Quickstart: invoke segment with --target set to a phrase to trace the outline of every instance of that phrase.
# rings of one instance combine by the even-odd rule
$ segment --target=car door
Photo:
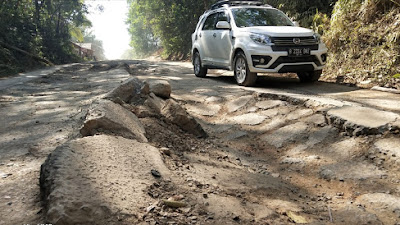
[[[207,65],[214,65],[214,59],[215,55],[214,51],[215,47],[215,40],[214,42],[215,37],[213,36],[215,32],[216,27],[215,29],[216,22],[218,15],[217,13],[213,13],[208,16],[204,23],[202,28],[197,37],[200,43],[201,48],[203,53],[203,63]]]
[[[216,28],[213,33],[214,47],[214,51],[215,59],[214,59],[218,65],[219,66],[225,67],[229,67],[230,63],[230,58],[232,50],[232,33],[230,29],[218,29]],[[218,12],[217,23],[220,21],[225,21],[230,22],[229,16],[226,11],[221,11],[223,12]]]

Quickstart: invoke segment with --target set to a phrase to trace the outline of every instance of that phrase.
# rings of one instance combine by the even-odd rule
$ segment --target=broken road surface
[[[77,224],[290,224],[298,223],[319,224],[400,224],[400,182],[399,95],[325,83],[303,84],[292,78],[261,77],[258,87],[246,88],[236,86],[233,78],[215,70],[205,79],[194,77],[190,63],[131,61],[71,65],[21,84],[15,83],[0,92],[1,115],[0,140],[1,204],[0,217],[5,219],[0,224],[32,223]]]

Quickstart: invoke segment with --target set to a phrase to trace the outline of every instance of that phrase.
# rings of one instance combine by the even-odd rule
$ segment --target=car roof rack
[[[260,1],[256,0],[248,0],[244,1],[236,0],[223,0],[216,3],[211,6],[211,10],[217,9],[222,7],[226,5],[229,6],[249,5],[260,6],[269,6],[271,5],[267,5]]]

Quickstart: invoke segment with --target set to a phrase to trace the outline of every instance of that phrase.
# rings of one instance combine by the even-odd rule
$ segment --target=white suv
[[[326,63],[327,57],[327,48],[321,41],[319,36],[309,29],[298,27],[282,12],[270,6],[257,1],[221,1],[211,6],[210,10],[206,11],[200,18],[195,31],[192,35],[192,60],[194,67],[194,72],[197,77],[205,77],[208,69],[222,69],[233,70],[236,81],[239,85],[248,86],[254,85],[257,79],[257,73],[285,73],[290,72],[297,73],[300,80],[304,82],[312,82],[318,80]]]

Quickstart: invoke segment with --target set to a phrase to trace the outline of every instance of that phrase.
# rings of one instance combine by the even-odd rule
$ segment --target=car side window
[[[221,21],[225,21],[229,22],[228,15],[227,16],[226,12],[219,12],[218,15],[218,22]]]
[[[201,30],[214,30],[215,28],[216,21],[218,14],[216,13],[209,15],[205,22],[204,23],[203,29]]]

